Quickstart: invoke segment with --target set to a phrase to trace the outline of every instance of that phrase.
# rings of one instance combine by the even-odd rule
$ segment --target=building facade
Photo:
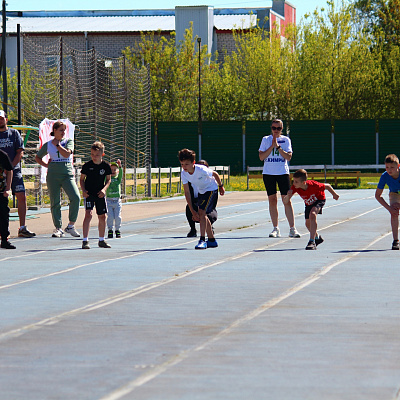
[[[110,11],[7,11],[7,25],[6,56],[7,66],[13,71],[17,64],[17,24],[24,38],[28,38],[34,41],[38,46],[45,47],[51,46],[62,37],[64,43],[77,50],[84,51],[94,48],[100,53],[107,57],[114,58],[121,56],[122,50],[128,47],[133,47],[136,42],[140,40],[141,32],[159,32],[163,35],[170,37],[172,31],[176,32],[176,41],[182,40],[186,29],[193,23],[194,36],[200,37],[202,46],[207,44],[208,52],[214,54],[216,50],[222,56],[225,51],[229,54],[236,50],[232,32],[237,29],[250,29],[257,24],[268,31],[274,23],[278,28],[282,36],[285,37],[285,27],[289,24],[295,24],[296,18],[296,8],[285,0],[274,0],[271,7],[245,8],[216,8],[209,6],[199,6],[177,7],[167,10],[132,10]],[[24,54],[23,39],[21,43],[22,59],[30,59],[29,54]]]

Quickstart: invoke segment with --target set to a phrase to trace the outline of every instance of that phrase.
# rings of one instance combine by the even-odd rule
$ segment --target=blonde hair
[[[398,159],[397,155],[393,154],[390,154],[385,157],[385,164],[388,163],[394,163],[399,164],[399,157]]]

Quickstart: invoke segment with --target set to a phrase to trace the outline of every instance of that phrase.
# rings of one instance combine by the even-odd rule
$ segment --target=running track
[[[123,238],[110,240],[113,249],[98,249],[95,239],[91,240],[92,250],[80,250],[81,241],[70,237],[54,239],[45,234],[33,239],[14,239],[17,251],[0,251],[0,400],[70,399],[74,400],[161,399],[269,399],[273,400],[370,399],[400,399],[400,252],[392,251],[389,214],[376,201],[372,190],[342,190],[336,203],[327,192],[327,204],[319,217],[319,231],[326,241],[313,252],[303,250],[308,239],[304,225],[303,202],[297,195],[293,199],[297,228],[304,236],[299,239],[288,238],[288,225],[282,218],[280,239],[267,238],[271,229],[266,201],[219,207],[219,219],[215,225],[219,249],[193,250],[197,240],[186,238],[188,227],[183,213],[127,222],[123,226]]]

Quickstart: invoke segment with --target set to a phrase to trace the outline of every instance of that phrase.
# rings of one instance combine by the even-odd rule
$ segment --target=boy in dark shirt
[[[104,238],[106,226],[106,219],[107,209],[105,195],[108,188],[111,182],[111,168],[109,164],[102,160],[105,148],[103,143],[96,141],[91,147],[91,160],[83,165],[81,171],[80,184],[84,199],[85,211],[85,215],[83,223],[83,236],[82,249],[90,249],[88,237],[92,215],[92,211],[95,205],[98,218],[99,241],[98,246],[104,248],[110,248],[111,246],[105,242]]]
[[[1,244],[1,248],[10,249],[15,249],[16,247],[11,244],[8,240],[9,233],[9,214],[8,197],[10,193],[13,173],[13,167],[7,153],[0,149],[0,226]]]

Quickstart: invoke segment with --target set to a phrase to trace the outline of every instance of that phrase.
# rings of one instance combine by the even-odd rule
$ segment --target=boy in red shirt
[[[339,200],[339,195],[334,190],[330,184],[321,183],[313,180],[307,180],[307,173],[305,169],[300,169],[293,174],[293,184],[283,200],[284,203],[289,202],[294,193],[298,193],[305,203],[305,214],[306,226],[310,233],[310,239],[306,247],[306,250],[316,250],[316,246],[322,243],[323,241],[322,237],[317,234],[317,214],[322,214],[322,209],[326,201],[325,190],[328,190],[332,195],[335,200]]]

